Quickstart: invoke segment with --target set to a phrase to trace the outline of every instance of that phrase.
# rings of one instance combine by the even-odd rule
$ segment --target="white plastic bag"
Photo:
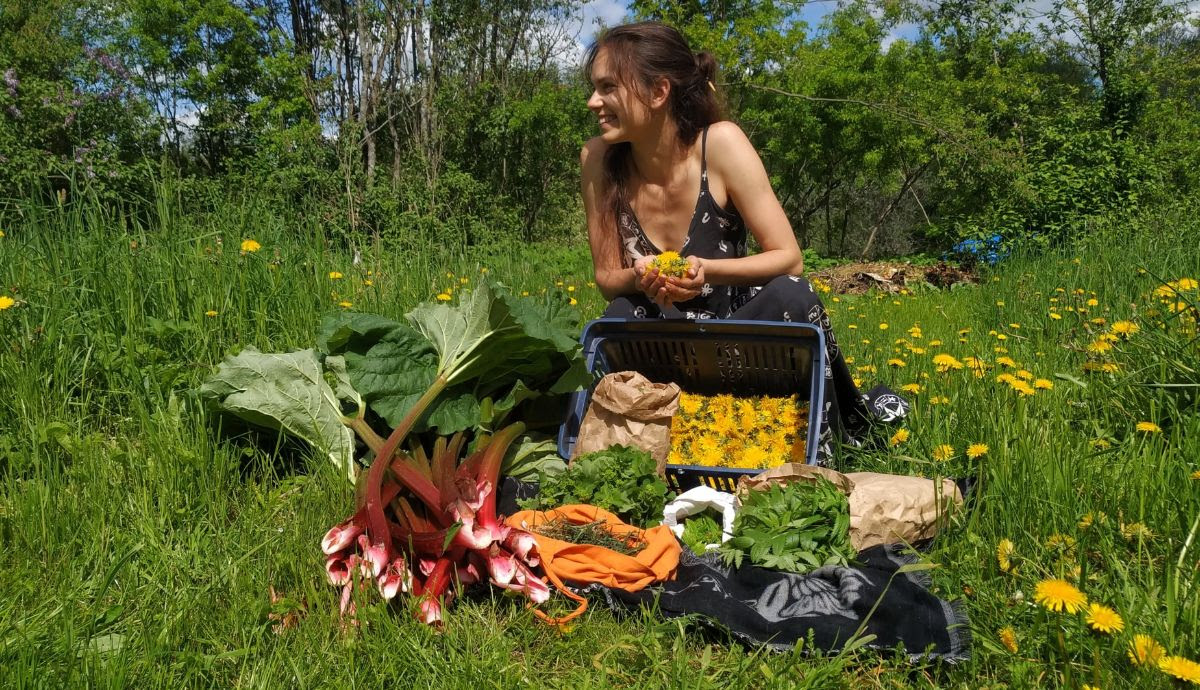
[[[730,539],[737,510],[740,504],[736,496],[732,494],[721,492],[706,486],[697,486],[683,493],[664,507],[662,524],[668,526],[677,537],[682,539],[685,527],[683,523],[685,518],[701,513],[709,508],[722,514],[722,543]],[[718,546],[717,543],[705,546],[711,548]]]

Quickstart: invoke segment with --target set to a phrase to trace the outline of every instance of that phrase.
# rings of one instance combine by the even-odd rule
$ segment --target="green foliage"
[[[614,513],[630,524],[641,527],[649,527],[661,523],[663,506],[672,498],[665,483],[658,475],[655,460],[643,450],[626,446],[616,445],[603,450],[581,455],[573,461],[564,472],[556,475],[542,474],[538,496],[525,502],[524,507],[535,509],[548,509],[571,504],[587,504],[596,506]]]
[[[721,516],[710,510],[706,510],[696,515],[691,515],[684,520],[684,530],[681,540],[693,553],[702,554],[707,550],[708,545],[715,544],[720,544],[723,534]]]
[[[731,538],[718,549],[726,563],[739,568],[747,558],[752,565],[802,574],[826,565],[848,565],[855,556],[849,537],[850,520],[848,499],[834,484],[818,477],[816,482],[794,482],[784,485],[773,483],[764,489],[749,492],[745,497],[735,519]]]

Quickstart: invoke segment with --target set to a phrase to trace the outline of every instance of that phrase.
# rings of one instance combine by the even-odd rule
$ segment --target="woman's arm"
[[[729,198],[734,204],[763,251],[753,256],[731,259],[706,259],[702,261],[705,279],[710,283],[725,285],[760,285],[779,275],[800,275],[803,270],[803,255],[787,218],[772,188],[762,161],[748,138],[734,122],[723,121],[710,126],[707,142],[707,159],[711,185],[714,174],[724,185]]]
[[[607,146],[598,136],[586,142],[580,154],[582,191],[590,249],[592,254],[596,285],[605,299],[610,301],[621,295],[638,292],[638,280],[633,268],[624,268],[620,259],[620,241],[615,226],[606,227],[603,220],[603,213],[600,205],[603,201],[602,187],[604,154]]]

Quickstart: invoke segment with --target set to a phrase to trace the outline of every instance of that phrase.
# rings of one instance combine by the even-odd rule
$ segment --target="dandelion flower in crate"
[[[1110,607],[1097,603],[1089,604],[1085,620],[1092,629],[1109,635],[1121,632],[1124,628],[1124,622],[1120,615]]]
[[[1142,634],[1136,634],[1129,644],[1127,651],[1129,659],[1134,665],[1147,667],[1156,666],[1166,653],[1164,647],[1150,636]]]
[[[1066,580],[1051,578],[1036,583],[1034,601],[1050,611],[1064,611],[1071,614],[1079,612],[1087,603],[1086,595]]]

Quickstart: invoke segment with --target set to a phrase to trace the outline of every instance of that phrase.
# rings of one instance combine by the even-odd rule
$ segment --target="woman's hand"
[[[661,307],[668,303],[666,299],[667,295],[667,277],[660,275],[659,271],[651,265],[656,257],[652,255],[639,257],[634,264],[635,282],[638,290],[642,292],[647,298]]]
[[[684,277],[670,277],[666,279],[667,298],[671,303],[687,301],[700,295],[703,287],[706,282],[703,262],[699,257],[690,256],[686,257],[690,267]]]

